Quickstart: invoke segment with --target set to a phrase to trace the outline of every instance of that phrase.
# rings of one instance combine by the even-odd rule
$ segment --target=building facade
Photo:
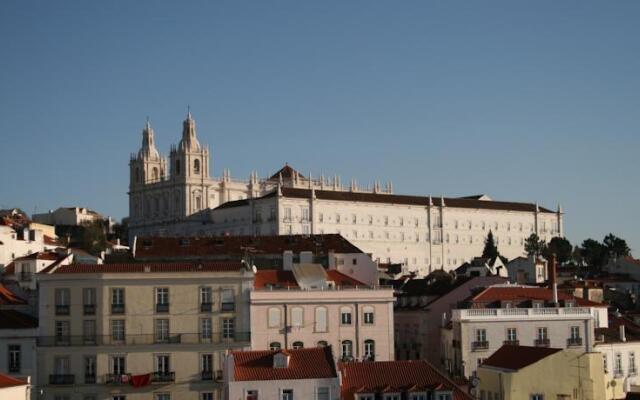
[[[406,269],[424,274],[436,268],[452,269],[481,254],[485,237],[492,230],[502,255],[511,258],[523,255],[525,239],[533,232],[548,241],[553,237],[563,235],[563,213],[559,206],[556,212],[534,204],[494,201],[484,195],[459,198],[394,195],[390,182],[384,187],[378,182],[371,187],[361,187],[353,180],[349,186],[342,185],[338,176],[331,179],[306,177],[287,165],[269,178],[260,180],[255,172],[245,181],[231,179],[229,171],[224,169],[221,177],[210,177],[210,155],[208,149],[200,144],[196,136],[195,122],[189,113],[183,124],[182,140],[171,150],[169,159],[163,158],[155,147],[153,130],[148,123],[143,131],[143,144],[139,152],[131,157],[129,194],[130,214],[130,237],[147,235],[263,235],[339,233],[381,262],[403,262]]]
[[[209,263],[65,265],[42,271],[39,275],[40,297],[38,340],[38,389],[42,390],[47,400],[79,400],[98,399],[121,400],[219,399],[222,394],[222,369],[225,350],[249,348],[249,319],[248,294],[253,281],[253,272],[242,263]]]

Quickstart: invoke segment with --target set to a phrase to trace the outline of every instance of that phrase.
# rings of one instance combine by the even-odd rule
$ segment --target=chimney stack
[[[553,291],[553,301],[554,305],[558,305],[557,279],[556,272],[556,255],[552,253],[549,265],[550,269],[549,274],[549,285]]]
[[[621,324],[619,327],[619,331],[620,339],[622,342],[626,342],[625,324]]]

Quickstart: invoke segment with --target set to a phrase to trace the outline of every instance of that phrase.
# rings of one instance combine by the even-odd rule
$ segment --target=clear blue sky
[[[566,232],[572,243],[591,236],[599,240],[610,231],[627,239],[638,256],[640,252],[640,156],[640,1],[498,1],[466,2],[444,1],[254,1],[152,1],[4,1],[0,2],[0,180],[0,206],[42,211],[60,206],[82,205],[119,218],[127,215],[128,157],[139,148],[145,116],[150,116],[162,153],[178,140],[187,105],[191,105],[201,141],[211,145],[214,175],[229,167],[233,176],[246,178],[254,168],[264,177],[287,161],[304,173],[340,174],[344,183],[355,177],[361,183],[392,179],[396,193],[451,196],[486,193],[497,199],[538,202],[553,209],[560,201],[566,212]]]

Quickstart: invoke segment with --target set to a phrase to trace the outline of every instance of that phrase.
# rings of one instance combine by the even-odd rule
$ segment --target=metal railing
[[[125,312],[125,304],[111,304],[111,314],[124,314]]]
[[[49,375],[49,384],[54,385],[70,385],[75,383],[75,375],[69,374],[53,374]]]
[[[201,303],[200,306],[200,311],[203,312],[212,312],[213,306],[213,304],[211,303]]]
[[[84,383],[87,384],[95,384],[97,380],[96,381],[96,376],[95,374],[93,375],[85,375],[84,378]]]
[[[251,289],[252,291],[259,292],[284,291],[302,291],[306,292],[315,291],[319,292],[326,291],[339,291],[360,290],[364,290],[368,291],[373,290],[389,290],[393,289],[393,286],[389,285],[355,286],[348,286],[337,285],[333,286],[330,286],[311,289],[303,289],[297,286],[293,287],[278,287],[268,286],[264,288],[260,289]]]
[[[201,371],[201,380],[205,381],[209,381],[213,380],[213,371]]]
[[[487,350],[489,347],[489,342],[487,341],[475,341],[473,342],[472,343],[472,347],[473,351],[482,350]]]
[[[171,371],[172,372],[162,371],[156,371],[151,374],[151,382],[161,383],[164,382],[174,382],[175,380],[175,372]]]
[[[235,303],[231,302],[229,302],[223,303],[225,302],[221,303],[221,311],[224,312],[231,312],[235,311]]]
[[[535,339],[534,341],[534,345],[540,347],[549,347],[550,345],[550,340],[546,338],[544,339]]]
[[[502,343],[505,345],[519,346],[519,340],[506,340]]]
[[[572,337],[567,339],[567,346],[582,346],[583,342],[582,338],[578,337]]]
[[[131,378],[131,374],[127,373],[121,374],[111,374],[111,373],[105,375],[104,382],[107,384],[122,385],[127,384],[129,383]]]
[[[95,315],[96,309],[96,305],[94,304],[84,304],[83,307],[83,311],[84,315]]]
[[[169,304],[163,304],[157,303],[155,306],[155,308],[156,312],[161,313],[168,313],[169,311]]]
[[[55,305],[55,314],[58,315],[69,315],[70,313],[70,306],[68,305]]]
[[[156,345],[160,344],[164,345],[187,344],[219,344],[240,343],[250,341],[250,332],[234,332],[230,333],[216,332],[212,332],[211,335],[203,335],[200,333],[185,333],[173,334],[166,337],[159,337],[154,334],[128,334],[121,338],[115,338],[110,335],[48,336],[41,336],[37,337],[37,345],[43,347],[95,346],[122,345]]]

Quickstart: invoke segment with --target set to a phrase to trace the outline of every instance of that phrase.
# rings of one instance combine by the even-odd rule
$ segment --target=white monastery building
[[[455,198],[400,195],[394,194],[390,182],[383,186],[378,181],[371,187],[361,187],[354,180],[346,187],[337,176],[332,178],[304,176],[287,164],[270,178],[259,179],[257,172],[252,172],[248,180],[232,179],[228,170],[223,170],[221,177],[211,177],[210,172],[210,156],[208,148],[200,144],[196,135],[195,121],[189,113],[183,124],[182,138],[177,146],[172,146],[168,160],[160,155],[154,143],[154,132],[148,121],[143,131],[142,149],[131,156],[129,197],[130,211],[130,236],[183,236],[317,234],[339,233],[379,262],[403,263],[406,271],[416,271],[422,275],[439,268],[450,270],[480,255],[487,235],[492,230],[501,254],[509,259],[524,255],[524,241],[533,232],[548,241],[555,236],[563,236],[563,212],[559,205],[556,212],[533,203],[495,201],[485,195]]]

